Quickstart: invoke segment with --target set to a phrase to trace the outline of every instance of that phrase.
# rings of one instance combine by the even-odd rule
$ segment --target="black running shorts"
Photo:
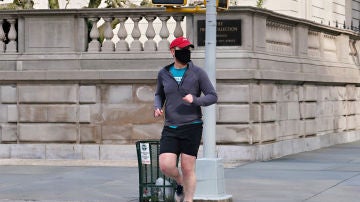
[[[181,126],[176,127],[178,128],[173,128],[166,126],[164,126],[161,137],[160,142],[160,154],[165,153],[173,153],[178,155],[182,153],[193,156],[197,157],[197,155],[201,140],[203,127],[201,123],[192,124]]]

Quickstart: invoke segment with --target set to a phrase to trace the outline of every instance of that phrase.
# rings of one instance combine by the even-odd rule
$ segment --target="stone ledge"
[[[126,166],[137,167],[137,157],[135,145],[101,145],[55,144],[0,144],[0,165],[40,165],[69,166]],[[223,159],[225,167],[232,167],[246,163],[249,161],[264,161],[302,152],[314,150],[331,146],[360,140],[360,131],[352,131],[348,132],[344,132],[298,139],[286,140],[268,144],[240,145],[217,145],[218,157]],[[76,158],[66,159],[67,156],[74,157],[71,155],[59,155],[52,158],[54,159],[47,159],[47,152],[55,153],[57,152],[61,153],[63,148],[76,147],[78,148],[74,152],[82,153]],[[201,146],[199,152],[198,158],[203,158],[203,147]],[[26,150],[26,156],[22,157],[16,154],[22,153],[21,150]],[[66,150],[67,154],[71,154],[71,150]],[[53,148],[50,150],[45,148]],[[35,148],[42,148],[40,150]]]

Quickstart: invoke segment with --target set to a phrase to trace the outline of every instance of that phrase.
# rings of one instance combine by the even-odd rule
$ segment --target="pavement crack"
[[[339,182],[332,186],[327,188],[320,192],[312,196],[311,196],[308,198],[302,201],[307,201],[314,198],[327,191],[339,185],[340,184],[341,184],[351,179],[360,175],[360,173],[356,174]]]

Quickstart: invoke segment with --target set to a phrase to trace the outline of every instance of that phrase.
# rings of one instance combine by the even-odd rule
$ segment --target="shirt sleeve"
[[[158,75],[156,90],[155,93],[154,105],[154,109],[162,109],[165,99],[164,87],[161,81],[160,71]]]
[[[199,84],[201,92],[205,95],[204,96],[196,97],[194,95],[193,100],[193,104],[197,105],[198,106],[208,106],[216,103],[218,98],[215,89],[207,75],[205,71],[201,70],[200,69],[199,76]]]

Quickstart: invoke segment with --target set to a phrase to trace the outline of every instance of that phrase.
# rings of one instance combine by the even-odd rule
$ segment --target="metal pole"
[[[204,158],[197,160],[196,172],[198,178],[197,183],[197,187],[194,199],[198,199],[202,201],[231,201],[232,196],[225,193],[225,188],[224,171],[222,159],[216,157],[216,105],[212,105],[204,108],[204,131],[203,140]],[[207,0],[206,8],[205,41],[205,69],[212,83],[216,88],[216,33],[217,19],[216,0]],[[207,173],[203,171],[207,169]]]
[[[207,0],[206,8],[205,43],[205,69],[212,83],[216,88],[216,21],[217,17],[216,4],[216,0]],[[216,110],[215,105],[211,105],[204,109],[204,136],[203,140],[204,150],[204,158],[216,158]]]

